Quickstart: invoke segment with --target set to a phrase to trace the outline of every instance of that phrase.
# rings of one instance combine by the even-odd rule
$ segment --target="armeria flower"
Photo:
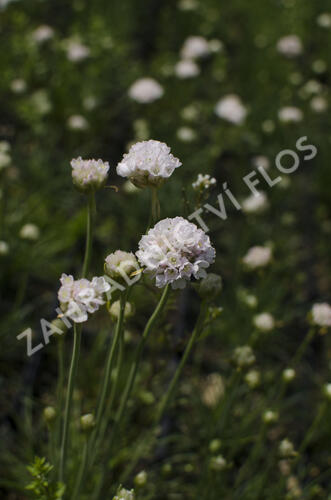
[[[197,136],[196,132],[191,128],[184,126],[185,127],[181,127],[178,129],[176,134],[178,139],[183,142],[187,143],[191,142],[195,140]]]
[[[265,193],[260,191],[258,196],[253,195],[253,194],[245,199],[242,203],[242,207],[243,211],[247,214],[254,213],[260,213],[264,211],[268,208],[268,199]]]
[[[216,183],[216,179],[212,177],[208,174],[204,175],[202,174],[198,174],[196,181],[192,183],[192,188],[198,191],[206,190],[215,185]]]
[[[286,123],[294,123],[302,121],[303,117],[303,113],[299,108],[292,106],[288,106],[281,108],[278,113],[278,117],[281,122]]]
[[[6,241],[0,240],[0,256],[5,255],[7,255],[9,253],[9,249],[10,249],[9,245]]]
[[[317,303],[319,304],[314,304],[311,311],[312,315],[312,321],[317,325],[323,327],[331,327],[331,306],[327,303]]]
[[[34,224],[30,223],[23,225],[20,231],[19,236],[23,239],[32,240],[36,240],[38,239],[40,235],[40,231],[38,227]]]
[[[88,121],[87,120],[84,116],[80,115],[73,115],[68,118],[67,123],[68,127],[72,130],[84,130],[88,129],[89,125]]]
[[[164,93],[164,91],[162,87],[157,81],[152,78],[142,78],[137,80],[133,83],[129,89],[128,94],[130,98],[140,103],[145,104],[150,103],[162,97]]]
[[[321,14],[317,17],[316,21],[319,27],[326,28],[326,29],[331,28],[331,14],[326,12]]]
[[[69,61],[74,62],[79,62],[85,59],[90,55],[90,48],[84,45],[77,39],[71,39],[66,42],[66,47],[67,57]]]
[[[32,33],[32,39],[37,43],[42,43],[50,39],[54,36],[54,32],[53,28],[48,25],[40,25],[39,27],[35,29]]]
[[[261,167],[266,170],[270,168],[270,163],[269,159],[265,156],[261,155],[259,155],[252,158],[252,163],[255,168]]]
[[[181,50],[181,57],[184,59],[195,59],[204,57],[209,54],[211,50],[208,41],[204,37],[200,36],[189,36],[185,41]]]
[[[221,375],[217,373],[212,373],[207,376],[206,380],[202,383],[201,398],[203,403],[208,407],[215,407],[224,395],[225,391],[225,385],[223,379]]]
[[[116,250],[115,252],[108,255],[105,260],[104,269],[106,274],[111,278],[116,280],[124,278],[130,278],[131,274],[139,269],[139,267],[135,254],[119,250]]]
[[[314,96],[310,102],[310,106],[313,111],[317,113],[321,113],[326,111],[328,107],[328,103],[325,97],[321,96]]]
[[[113,498],[113,500],[135,500],[135,494],[133,488],[132,490],[128,490],[124,488],[120,487],[117,493]]]
[[[117,166],[117,174],[123,177],[127,177],[132,183],[141,188],[148,186],[153,186],[157,187],[161,185],[166,178],[170,177],[174,170],[180,166],[181,162],[170,153],[170,148],[165,143],[154,140],[149,140],[136,143],[130,149],[128,153],[124,155],[122,160]]]
[[[255,355],[251,347],[246,345],[235,348],[233,355],[233,359],[238,368],[242,368],[247,367],[253,364],[254,364],[255,360],[256,360]]]
[[[303,48],[302,43],[299,37],[295,35],[288,35],[278,40],[277,44],[277,48],[278,52],[279,52],[287,57],[291,57],[289,58],[295,57],[299,55],[303,52]]]
[[[10,149],[10,144],[6,141],[0,141],[0,171],[5,168],[9,166],[11,162]]]
[[[65,316],[69,317],[74,322],[79,323],[87,321],[88,317],[88,313],[91,314],[98,310],[100,306],[105,303],[103,296],[103,294],[109,290],[110,286],[103,277],[95,277],[90,281],[86,279],[74,280],[73,276],[64,274],[63,273],[60,280],[61,286],[58,292],[58,297],[60,304],[60,306]]]
[[[242,261],[248,269],[256,269],[268,265],[271,260],[272,256],[272,252],[271,248],[267,247],[259,246],[254,246],[248,250],[247,254],[243,257]]]
[[[180,60],[175,66],[174,71],[176,76],[181,79],[192,78],[198,76],[200,72],[200,69],[198,65],[192,60],[186,59],[188,60]]]
[[[206,270],[215,259],[215,250],[211,245],[209,237],[200,229],[194,224],[189,222],[181,217],[163,219],[159,222],[145,235],[141,239],[139,243],[139,250],[136,254],[141,265],[145,267],[145,271],[155,278],[156,286],[161,288],[170,283],[173,289],[185,287],[186,282],[190,280],[192,276],[197,279],[203,278],[207,275]]]
[[[231,94],[224,97],[216,104],[215,108],[215,112],[217,116],[232,123],[236,125],[241,125],[244,121],[246,117],[247,113],[246,107],[243,104],[239,96]]]
[[[270,331],[274,328],[275,324],[275,321],[273,316],[269,313],[264,312],[255,316],[254,315],[253,321],[254,325],[257,329],[262,331],[265,332]]]
[[[88,160],[84,160],[80,157],[71,161],[72,171],[72,177],[74,185],[81,191],[85,192],[85,191],[98,189],[105,183],[107,176],[109,168],[108,162],[103,162],[101,159],[97,160],[92,159]]]

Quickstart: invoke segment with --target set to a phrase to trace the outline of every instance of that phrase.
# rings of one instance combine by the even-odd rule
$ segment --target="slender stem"
[[[81,325],[74,324],[74,341],[72,354],[70,366],[67,390],[65,408],[63,427],[61,445],[60,455],[59,474],[59,481],[63,483],[64,477],[64,473],[65,469],[67,452],[68,444],[68,434],[70,421],[72,402],[73,392],[76,375],[79,356],[81,339]]]
[[[85,436],[82,459],[78,473],[73,493],[71,499],[71,500],[75,500],[80,497],[79,496],[80,491],[84,477],[88,462],[88,440],[86,436]]]
[[[192,333],[183,355],[167,391],[162,400],[158,411],[156,417],[156,424],[160,421],[166,409],[174,395],[178,381],[181,375],[188,358],[196,341],[199,337],[203,328],[203,325],[207,308],[207,304],[204,300],[201,305],[199,316],[195,327]]]
[[[160,219],[160,205],[158,197],[158,192],[156,187],[152,187],[151,189],[152,191],[152,222],[155,223]]]
[[[137,348],[134,360],[131,366],[118,411],[116,413],[112,429],[107,448],[107,456],[109,456],[112,449],[113,443],[118,431],[118,428],[122,420],[127,403],[134,385],[143,349],[148,338],[159,316],[163,310],[169,296],[170,290],[170,285],[168,284],[165,288],[157,305],[153,313],[149,319],[146,325],[140,341]],[[104,470],[100,479],[100,483],[97,487],[97,491],[101,492],[105,474],[105,470]],[[99,498],[95,494],[93,498]]]
[[[327,401],[323,401],[320,405],[317,413],[314,419],[303,440],[299,448],[298,453],[298,459],[299,459],[306,449],[315,433],[327,407]]]
[[[290,364],[290,366],[294,366],[298,364],[301,360],[306,350],[313,338],[315,333],[315,328],[311,327],[295,354]]]
[[[57,408],[56,437],[56,443],[60,443],[61,439],[62,416],[63,398],[64,393],[63,389],[64,385],[64,340],[62,335],[57,339],[58,345],[58,372],[57,395]]]
[[[86,240],[85,253],[82,274],[82,278],[86,278],[88,274],[92,248],[93,213],[95,209],[95,203],[94,192],[90,192],[88,200],[87,217],[87,225]]]
[[[105,374],[103,380],[96,415],[96,422],[95,429],[91,437],[92,444],[98,437],[100,430],[101,421],[104,414],[105,404],[107,395],[109,391],[114,360],[123,327],[125,307],[126,303],[127,291],[126,291],[121,294],[120,301],[120,309],[119,316],[117,322],[113,341],[110,347],[106,364]]]

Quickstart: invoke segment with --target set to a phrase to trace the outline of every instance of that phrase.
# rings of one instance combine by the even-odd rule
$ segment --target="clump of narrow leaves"
[[[45,457],[36,457],[32,465],[26,466],[33,479],[26,487],[26,489],[32,491],[36,499],[41,500],[61,500],[64,494],[65,488],[64,484],[50,480],[49,476],[54,466],[47,462]]]

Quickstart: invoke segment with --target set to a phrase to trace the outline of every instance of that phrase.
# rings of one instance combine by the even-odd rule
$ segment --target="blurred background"
[[[267,469],[263,457],[285,436],[298,445],[319,407],[322,385],[330,380],[330,338],[319,335],[309,348],[295,380],[281,401],[269,400],[272,387],[309,329],[307,317],[313,303],[330,301],[331,176],[329,154],[331,138],[330,129],[331,11],[328,0],[250,0],[166,0],[93,0],[0,0],[0,222],[1,308],[0,498],[28,499],[26,466],[35,455],[47,456],[47,430],[41,416],[44,406],[54,403],[57,372],[57,339],[30,358],[26,357],[26,342],[15,339],[18,334],[31,326],[36,344],[42,339],[40,319],[54,320],[60,274],[80,274],[85,242],[86,200],[72,185],[70,159],[78,157],[108,160],[111,168],[107,187],[98,193],[91,275],[102,275],[104,257],[117,249],[135,251],[148,222],[150,196],[116,175],[116,165],[133,142],[154,139],[166,142],[183,164],[160,190],[161,217],[187,216],[206,202],[218,208],[217,197],[226,183],[238,200],[247,202],[240,212],[229,204],[227,221],[205,211],[204,219],[218,256],[212,270],[222,276],[225,288],[216,306],[223,308],[187,368],[176,404],[177,415],[167,423],[168,444],[147,455],[126,474],[128,483],[144,467],[150,477],[138,499],[214,499],[295,498],[330,498],[330,407],[302,460],[296,483],[279,481],[279,464]],[[136,391],[139,406],[130,408],[131,427],[122,439],[115,467],[119,478],[150,421],[150,406],[159,398],[169,378],[169,368],[178,361],[197,314],[198,299],[194,288],[176,293],[169,309],[170,327],[161,325],[147,352]],[[231,374],[232,349],[248,342],[255,315],[267,311],[275,320],[274,331],[262,336],[255,355],[262,382],[252,389],[247,383],[241,384],[226,428],[208,432],[215,417],[206,389],[216,391],[216,399],[221,398]],[[77,395],[77,414],[92,410],[110,327],[102,312],[86,329]],[[242,178],[261,164],[273,179],[280,173],[274,166],[275,156],[285,148],[298,152],[301,166],[271,189],[261,178],[262,202],[255,205]],[[258,454],[240,488],[232,490],[233,479],[250,452],[249,438],[256,440],[261,428],[261,414],[272,404],[282,417],[262,439]],[[127,323],[127,349],[133,348],[154,302],[154,292],[142,294],[138,290],[133,297],[136,313]],[[272,247],[273,261],[267,269],[246,274],[241,260],[254,244]],[[225,473],[209,467],[211,439],[221,439],[229,465]],[[295,144],[302,135],[317,148],[316,158],[306,162]],[[199,173],[217,179],[210,188],[194,188]],[[263,474],[270,487],[263,497],[254,496]]]

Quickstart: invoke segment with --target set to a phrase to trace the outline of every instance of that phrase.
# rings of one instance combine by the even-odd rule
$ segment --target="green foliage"
[[[30,465],[26,467],[33,478],[33,479],[26,487],[26,489],[32,492],[37,500],[61,500],[64,494],[65,490],[65,486],[61,483],[52,481],[49,476],[54,466],[47,462],[45,457],[35,457],[34,462]]]

